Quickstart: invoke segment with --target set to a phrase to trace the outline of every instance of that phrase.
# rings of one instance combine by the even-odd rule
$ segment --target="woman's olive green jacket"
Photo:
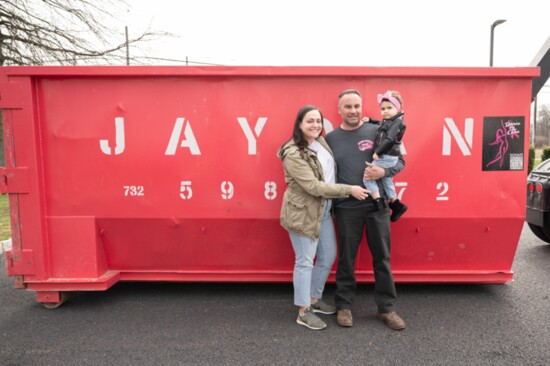
[[[331,198],[348,197],[351,193],[351,185],[325,183],[321,165],[315,152],[308,148],[304,148],[301,152],[292,139],[278,150],[278,157],[282,160],[287,187],[284,194],[280,217],[280,223],[287,230],[302,235],[314,238],[318,238],[320,234],[320,224],[326,199]],[[322,136],[316,139],[332,155],[331,150]]]

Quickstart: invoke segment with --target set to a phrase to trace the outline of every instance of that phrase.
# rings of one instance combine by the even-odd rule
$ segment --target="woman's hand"
[[[376,161],[380,159],[377,153],[374,153],[373,156],[373,160],[377,160]]]
[[[367,117],[363,117],[361,120],[361,122],[366,123],[367,123],[371,120]]]
[[[361,186],[352,186],[351,189],[351,195],[355,198],[359,200],[363,200],[369,196],[370,191]]]

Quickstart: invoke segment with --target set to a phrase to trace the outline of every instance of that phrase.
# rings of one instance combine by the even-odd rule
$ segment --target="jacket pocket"
[[[308,213],[308,206],[306,202],[301,202],[301,200],[295,200],[287,198],[285,204],[285,209],[284,216],[285,220],[284,225],[287,229],[299,233],[303,233],[306,228],[306,224]]]

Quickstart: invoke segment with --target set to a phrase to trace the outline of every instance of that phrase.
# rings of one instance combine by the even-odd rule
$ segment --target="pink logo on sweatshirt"
[[[363,140],[358,142],[358,147],[360,151],[365,151],[371,149],[372,149],[373,145],[373,141],[369,140]]]

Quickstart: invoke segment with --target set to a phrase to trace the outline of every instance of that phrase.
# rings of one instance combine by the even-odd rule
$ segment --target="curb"
[[[0,254],[3,254],[4,251],[8,251],[12,249],[12,240],[11,238],[4,241],[0,241]]]

